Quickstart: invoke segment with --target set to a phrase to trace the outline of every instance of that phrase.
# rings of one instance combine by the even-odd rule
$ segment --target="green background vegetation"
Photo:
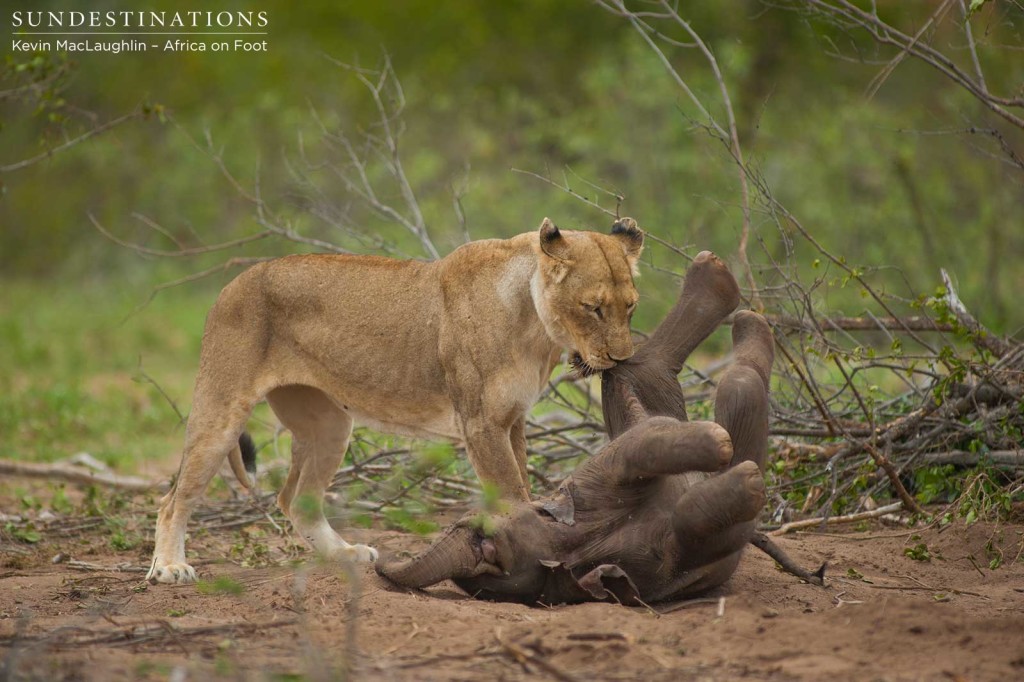
[[[0,165],[27,158],[92,126],[144,105],[154,112],[23,170],[0,176],[0,456],[53,459],[84,450],[111,461],[174,457],[181,437],[174,409],[139,372],[150,376],[187,412],[205,311],[234,270],[165,292],[137,313],[153,286],[213,266],[225,255],[176,260],[141,257],[104,239],[89,223],[89,213],[120,237],[165,250],[174,246],[132,217],[143,213],[190,246],[219,242],[257,232],[252,209],[194,142],[208,131],[232,172],[250,184],[257,175],[267,200],[310,235],[352,244],[312,217],[287,168],[318,138],[317,115],[329,126],[357,132],[373,122],[375,112],[360,83],[325,57],[373,68],[387,51],[407,97],[402,156],[436,244],[445,253],[463,241],[452,206],[453,188],[464,188],[462,203],[472,238],[502,237],[534,229],[546,214],[565,227],[607,228],[609,218],[512,167],[563,178],[582,193],[597,196],[577,176],[625,196],[622,211],[657,236],[694,252],[707,248],[732,256],[742,224],[735,168],[725,149],[695,122],[696,113],[628,23],[589,3],[558,0],[351,2],[259,2],[270,18],[269,54],[73,54],[65,88],[49,97],[0,99]],[[1024,205],[1020,174],[1001,161],[991,138],[932,132],[961,130],[986,117],[979,104],[919,62],[905,60],[872,98],[864,92],[883,64],[870,42],[751,0],[687,3],[685,15],[716,53],[732,94],[744,150],[781,200],[828,249],[906,292],[934,291],[940,266],[953,273],[971,310],[995,331],[1013,333],[1024,321],[1016,296],[1024,277]],[[974,20],[986,38],[980,52],[992,91],[1021,95],[1024,12],[1016,4],[992,2]],[[678,257],[663,248],[647,252],[637,326],[649,329],[675,297],[676,280],[656,268],[683,269]],[[715,83],[696,51],[677,47],[668,53],[693,88],[720,114]],[[7,53],[3,89],[61,64],[62,55]],[[759,264],[782,254],[784,233],[757,212],[750,258]],[[914,27],[931,11],[930,3],[882,2],[881,9],[893,22]],[[423,255],[406,234],[364,211],[364,227],[413,255]],[[296,252],[304,247],[280,239],[243,246],[230,255],[262,256]],[[839,290],[824,303],[835,312],[859,314],[866,301]],[[199,10],[197,3],[154,1],[146,9]],[[810,271],[817,256],[798,243],[797,265]],[[963,42],[954,22],[938,40],[955,47]],[[831,57],[836,44],[873,64]],[[218,0],[216,9],[252,10],[250,3]],[[95,0],[87,9],[141,9]],[[68,3],[37,2],[32,9],[68,9]],[[329,188],[335,201],[345,202],[339,187]]]

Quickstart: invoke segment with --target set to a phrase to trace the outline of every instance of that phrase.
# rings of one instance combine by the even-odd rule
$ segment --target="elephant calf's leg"
[[[750,311],[742,311],[735,315],[732,334],[736,361],[720,380],[715,403],[715,420],[727,430],[732,440],[734,454],[731,464],[734,466],[744,461],[753,461],[763,469],[767,451],[768,423],[769,410],[767,393],[773,358],[773,335],[763,317]]]
[[[694,471],[714,472],[722,470],[732,458],[733,450],[729,435],[722,426],[709,422],[683,422],[667,417],[651,417],[631,429],[610,444],[611,455],[604,455],[607,461],[611,478],[622,485],[645,479]]]
[[[673,525],[681,550],[682,565],[686,568],[705,565],[742,549],[749,541],[754,529],[754,520],[765,503],[765,494],[763,480],[760,470],[755,463],[747,461],[719,475],[699,482],[689,489],[678,502],[673,513]]]

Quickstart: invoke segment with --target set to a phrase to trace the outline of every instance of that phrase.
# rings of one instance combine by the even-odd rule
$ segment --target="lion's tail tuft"
[[[255,477],[257,471],[256,462],[256,458],[257,450],[254,442],[248,432],[243,432],[239,438],[239,446],[242,460],[245,470],[250,476]]]
[[[238,438],[238,446],[232,449],[228,457],[231,468],[237,479],[250,491],[254,491],[257,470],[256,463],[256,447],[251,437],[247,432],[243,432]]]

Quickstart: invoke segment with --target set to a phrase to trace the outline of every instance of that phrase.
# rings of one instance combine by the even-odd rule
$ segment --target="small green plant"
[[[904,555],[916,561],[927,562],[931,562],[932,555],[925,543],[919,543],[915,545],[916,546],[904,548]]]
[[[129,551],[136,548],[139,543],[137,536],[133,534],[127,534],[121,530],[117,530],[111,534],[109,542],[111,548],[117,551]]]
[[[18,540],[23,542],[32,544],[37,543],[42,540],[42,535],[37,531],[31,523],[21,526],[17,526],[12,522],[8,522],[5,526],[5,531]]]
[[[246,589],[244,585],[237,581],[227,576],[221,576],[211,580],[200,580],[195,587],[200,594],[209,595],[226,595],[237,596],[243,594]]]
[[[996,535],[999,534],[999,540],[1002,540],[1001,533],[995,533],[989,538],[984,547],[989,563],[988,565],[990,570],[996,570],[1003,564],[1003,552],[1000,546],[996,542]]]
[[[22,506],[26,510],[37,510],[41,509],[41,503],[33,495],[26,493],[20,494],[19,500]]]
[[[916,561],[929,562],[933,559],[942,559],[941,553],[937,550],[929,548],[926,543],[921,542],[921,536],[916,534],[910,537],[910,541],[918,543],[911,547],[907,547],[903,550],[904,555]]]
[[[992,471],[980,466],[974,473],[968,475],[963,484],[963,491],[958,502],[958,514],[964,518],[968,526],[979,520],[1000,520],[1010,513],[1012,509],[1013,498],[1008,489],[999,484],[994,478],[1000,476],[999,472]]]
[[[127,529],[127,524],[125,520],[117,517],[109,516],[105,518],[105,524],[110,534],[108,542],[109,546],[116,551],[129,551],[134,549],[140,544],[140,538],[137,533]]]
[[[74,507],[68,498],[66,492],[64,484],[61,484],[54,487],[51,496],[50,507],[55,513],[68,515],[73,511]]]
[[[104,497],[96,486],[89,486],[86,490],[86,494],[84,500],[84,506],[86,514],[90,516],[106,516],[106,505]]]
[[[238,533],[238,539],[230,548],[230,557],[239,562],[242,566],[250,568],[271,565],[270,549],[264,540],[266,536],[265,531],[256,527],[242,528]]]

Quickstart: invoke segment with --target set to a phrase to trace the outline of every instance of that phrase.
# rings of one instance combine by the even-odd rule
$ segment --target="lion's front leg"
[[[530,501],[528,481],[524,479],[512,442],[512,424],[502,423],[503,420],[489,419],[485,414],[462,419],[463,436],[467,449],[469,459],[479,479],[486,485],[495,485],[503,499]]]
[[[526,424],[526,415],[524,414],[514,421],[510,430],[510,440],[513,452],[520,474],[522,480],[526,487],[527,495],[529,497],[530,485],[527,457]]]
[[[442,347],[441,356],[445,371],[448,391],[470,462],[479,480],[485,485],[496,487],[503,500],[529,501],[529,488],[526,470],[525,413],[529,406],[520,367],[508,367],[488,362],[473,350],[451,343]],[[475,362],[466,362],[466,358],[472,358]]]

